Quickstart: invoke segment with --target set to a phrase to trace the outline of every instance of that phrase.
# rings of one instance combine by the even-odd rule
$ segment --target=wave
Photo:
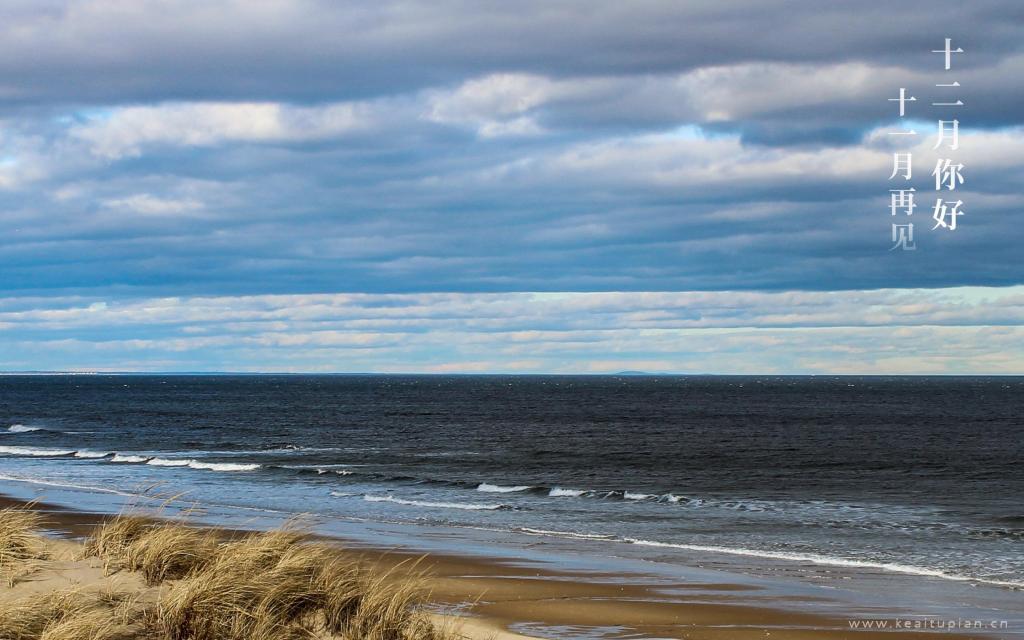
[[[338,464],[310,464],[306,465],[302,464],[293,465],[289,464],[265,464],[261,466],[268,471],[282,470],[304,475],[314,474],[319,476],[331,474],[339,476],[348,476],[356,474],[360,472],[347,468],[353,466],[362,466],[360,465]]]
[[[259,469],[262,465],[254,463],[204,462],[188,458],[163,458],[154,456],[114,452],[17,446],[0,446],[0,454],[19,456],[42,457],[58,457],[71,456],[81,459],[98,460],[108,458],[110,463],[133,464],[144,464],[161,467],[186,467],[203,470],[224,471],[253,471]]]
[[[189,458],[166,458],[154,457],[145,461],[147,465],[166,467],[186,467],[199,470],[207,470],[227,472],[248,471],[254,471],[261,468],[261,464],[253,463],[211,462],[205,462]]]
[[[658,494],[649,494],[632,492],[627,490],[589,490],[555,487],[548,490],[548,496],[556,497],[590,498],[609,499],[632,500],[659,500]]]
[[[635,493],[624,490],[622,498],[628,500],[648,500],[657,499],[659,496],[653,494]]]
[[[113,452],[94,451],[84,450],[80,450],[73,453],[74,457],[84,459],[101,459],[113,455]]]
[[[558,487],[552,487],[548,494],[551,497],[581,497],[588,494],[589,492],[585,490],[570,489],[566,489]]]
[[[986,579],[950,573],[936,569],[886,562],[847,559],[817,554],[780,552],[734,547],[661,542],[631,538],[621,538],[622,542],[643,546],[728,554],[788,561],[805,562],[820,565],[883,570],[884,571],[967,582],[976,582],[1018,589],[1024,588],[1024,581],[1011,581]]]
[[[686,506],[701,506],[706,502],[702,499],[690,498],[670,493],[659,494],[655,493],[645,493],[626,490],[606,490],[578,489],[554,487],[549,489],[541,488],[549,497],[598,499],[607,500],[623,500],[643,502],[654,502],[672,504],[682,504]],[[538,487],[527,487],[535,491]]]
[[[261,464],[251,463],[211,462],[204,462],[189,458],[165,458],[155,457],[146,461],[147,465],[166,467],[187,467],[193,469],[231,472],[236,471],[253,471],[261,468]]]
[[[152,459],[151,457],[145,456],[115,453],[109,461],[116,463],[145,463]]]
[[[20,424],[13,424],[6,430],[10,433],[26,433],[44,430],[44,428],[40,427],[28,426]]]
[[[15,446],[0,446],[0,454],[20,456],[43,457],[55,457],[68,456],[77,452],[75,450],[44,448],[25,447]]]
[[[471,483],[374,472],[356,471],[348,467],[362,465],[338,464],[281,465],[244,462],[200,462],[203,457],[219,453],[211,450],[192,450],[177,452],[169,452],[171,456],[197,456],[199,460],[193,457],[165,457],[120,453],[82,452],[81,456],[72,450],[64,451],[39,449],[38,453],[25,455],[66,455],[73,454],[81,458],[105,458],[111,456],[110,461],[120,463],[142,463],[159,467],[187,467],[195,469],[222,471],[254,471],[260,469],[285,469],[322,475],[350,476],[358,473],[367,478],[374,478],[387,482],[426,484],[437,484],[475,490],[484,493],[529,493],[561,498],[582,498],[657,502],[700,506],[704,502],[668,493],[664,494],[643,493],[626,490],[605,490],[579,489],[538,485],[504,485],[487,482]],[[319,450],[311,448],[292,445],[287,450]],[[233,451],[231,456],[243,453],[243,451]],[[265,449],[254,453],[266,453],[269,449]],[[13,449],[7,453],[17,454]]]
[[[506,486],[484,483],[478,485],[476,490],[481,492],[498,493],[510,493],[528,491],[534,488],[529,485]]]
[[[35,478],[25,477],[14,475],[0,474],[0,480],[19,482],[36,485],[73,489],[94,492],[106,493],[128,497],[139,498],[146,498],[142,494],[127,492],[104,487],[85,485]]]
[[[344,450],[339,447],[319,447],[302,445],[291,443],[284,442],[280,443],[270,443],[257,450],[253,451],[257,453],[278,453],[302,451],[307,452],[334,452]],[[237,446],[247,446],[241,444]]]
[[[386,502],[409,506],[467,510],[511,510],[515,508],[510,505],[498,504],[462,503],[421,501],[396,498],[392,496],[383,496],[363,495],[364,500],[371,502]]]
[[[188,466],[193,461],[190,459],[170,459],[155,457],[146,461],[146,465],[170,467],[179,467]]]
[[[239,471],[253,471],[261,468],[261,465],[254,463],[209,463],[190,460],[187,466],[194,469],[200,469],[218,471],[234,472]]]
[[[596,534],[562,531],[538,529],[525,527],[521,527],[515,531],[528,534],[537,535],[546,535],[593,540],[615,540],[615,536],[608,534]]]

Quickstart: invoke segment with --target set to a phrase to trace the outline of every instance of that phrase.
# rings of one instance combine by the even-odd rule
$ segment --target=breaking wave
[[[643,546],[727,554],[778,560],[802,562],[820,565],[882,570],[889,572],[931,577],[957,581],[982,583],[1018,589],[1024,588],[1024,581],[993,580],[955,574],[935,569],[895,563],[848,559],[817,554],[781,552],[734,547],[663,542],[631,538],[623,538],[618,541]]]
[[[511,493],[528,491],[534,488],[529,485],[504,486],[486,483],[482,483],[477,486],[477,491],[493,493]]]
[[[261,468],[261,464],[253,463],[213,462],[205,462],[188,458],[164,458],[154,457],[146,461],[147,465],[166,467],[185,467],[200,470],[206,470],[230,472],[239,471],[254,471]]]
[[[0,446],[0,454],[20,456],[43,457],[53,457],[68,456],[77,452],[75,450],[46,448],[25,447],[17,446]]]
[[[253,471],[259,469],[261,465],[254,463],[210,463],[191,460],[188,465],[189,468],[219,471]]]
[[[177,467],[189,466],[189,464],[193,461],[189,459],[168,459],[156,457],[148,460],[146,464],[154,466]]]
[[[552,497],[581,497],[587,494],[588,492],[584,490],[572,489],[566,489],[558,487],[550,488],[548,495]]]
[[[85,459],[101,459],[113,455],[113,452],[79,450],[74,453],[74,457]]]
[[[386,502],[409,506],[432,508],[454,509],[478,511],[479,510],[511,510],[515,508],[510,505],[498,504],[463,503],[422,501],[402,499],[391,496],[384,496],[364,495],[363,499],[369,502]]]
[[[7,430],[10,433],[26,433],[44,430],[43,427],[28,426],[20,424],[15,424],[10,426]]]

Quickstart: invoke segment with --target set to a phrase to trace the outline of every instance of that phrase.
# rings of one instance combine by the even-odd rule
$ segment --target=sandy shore
[[[416,571],[426,568],[429,593],[426,606],[437,613],[437,619],[450,621],[461,637],[502,640],[527,637],[568,638],[634,637],[748,640],[753,638],[794,639],[826,639],[853,638],[872,640],[894,637],[959,639],[981,637],[962,633],[909,631],[891,632],[851,630],[847,618],[794,611],[784,599],[768,599],[748,584],[682,582],[671,585],[638,581],[635,576],[544,570],[500,559],[489,560],[432,554],[418,564]],[[142,600],[157,598],[157,588],[147,586],[138,574],[125,571],[108,572],[99,558],[82,558],[83,540],[104,517],[37,503],[33,508],[44,515],[50,549],[49,558],[38,562],[12,585],[0,584],[0,607],[21,598],[72,586],[135,591]],[[391,571],[397,580],[410,571],[412,555],[391,550],[345,549],[342,541],[336,541],[352,562],[372,566],[375,572]],[[0,498],[0,508],[24,503]]]

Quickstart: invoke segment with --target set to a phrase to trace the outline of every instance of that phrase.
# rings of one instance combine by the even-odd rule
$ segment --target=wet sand
[[[685,638],[713,640],[767,638],[788,640],[857,638],[867,640],[898,637],[963,639],[995,637],[968,633],[852,630],[846,618],[797,611],[795,605],[810,599],[827,599],[827,596],[769,596],[749,584],[727,583],[643,581],[643,576],[548,570],[501,558],[486,559],[438,554],[422,556],[404,551],[345,546],[345,540],[336,540],[354,560],[394,572],[396,576],[426,569],[430,591],[429,608],[452,619],[465,637],[502,639],[529,637],[560,638]],[[53,538],[54,558],[14,587],[0,586],[0,602],[29,593],[55,589],[67,584],[101,584],[113,580],[122,586],[145,589],[137,576],[118,574],[106,577],[96,560],[75,560],[74,549],[103,516],[40,503],[34,507],[45,515],[47,529]],[[19,501],[0,497],[0,507],[25,504]]]

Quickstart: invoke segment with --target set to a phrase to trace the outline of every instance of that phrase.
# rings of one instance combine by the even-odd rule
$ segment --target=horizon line
[[[29,376],[205,376],[213,377],[228,376],[418,376],[444,377],[448,376],[561,377],[766,377],[994,377],[1024,377],[1024,373],[723,373],[701,372],[656,372],[634,371],[604,372],[432,372],[336,372],[232,371],[64,371],[26,370],[22,371],[0,371],[0,377]]]

